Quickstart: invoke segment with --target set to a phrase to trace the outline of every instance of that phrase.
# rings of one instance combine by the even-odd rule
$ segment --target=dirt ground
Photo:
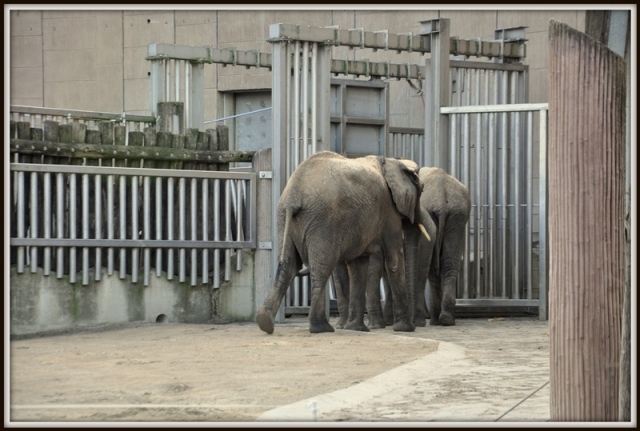
[[[15,337],[10,341],[10,421],[15,422],[110,422],[115,421],[138,422],[235,422],[254,421],[287,405],[359,385],[428,357],[438,350],[440,342],[453,343],[464,351],[464,361],[474,372],[461,377],[468,384],[477,380],[479,402],[484,402],[506,383],[487,385],[481,381],[493,372],[504,379],[510,366],[515,366],[514,383],[521,388],[513,402],[509,399],[495,412],[503,411],[549,378],[544,357],[548,357],[548,325],[533,318],[509,318],[501,320],[483,318],[459,319],[456,326],[418,328],[414,333],[399,333],[387,328],[367,333],[339,330],[334,333],[309,334],[306,317],[294,316],[277,325],[273,335],[262,333],[255,323],[218,325],[212,324],[138,323],[83,328],[52,334]],[[368,412],[359,407],[340,412],[337,417],[325,416],[323,420],[385,420],[385,413],[380,410]],[[423,391],[413,391],[403,403],[422,405],[426,396]],[[414,420],[419,411],[406,410],[404,417],[398,417],[392,401],[384,407],[395,411],[393,420]],[[455,374],[450,372],[446,384],[452,394],[458,391]],[[536,373],[527,373],[526,366],[532,362],[532,352],[543,359],[535,359]],[[455,411],[441,413],[455,415]]]

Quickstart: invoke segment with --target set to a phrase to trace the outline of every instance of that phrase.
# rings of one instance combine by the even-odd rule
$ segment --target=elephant
[[[412,321],[418,327],[426,327],[426,319],[430,319],[430,325],[455,326],[456,287],[465,243],[465,226],[470,216],[470,196],[468,188],[454,177],[442,169],[431,167],[422,167],[419,171],[419,176],[424,185],[424,190],[419,203],[429,216],[423,218],[423,224],[433,240],[426,240],[412,224],[404,223],[404,238],[407,286],[413,308]],[[366,280],[367,308],[370,326],[374,328],[381,328],[393,321],[393,305],[394,297],[385,278],[385,299],[384,307],[381,312],[380,289],[380,278],[386,276],[378,258],[372,256],[368,276]],[[430,313],[426,306],[424,289],[428,277],[430,288]],[[362,279],[351,283],[366,283]],[[337,306],[341,309],[339,296]]]
[[[346,305],[349,301],[349,283],[357,284],[364,283],[366,287],[366,306],[369,329],[376,329],[384,328],[393,323],[392,297],[389,287],[389,280],[384,270],[381,253],[377,253],[370,256],[368,269],[365,280],[351,280],[345,266],[338,265],[334,272],[333,277],[340,317],[336,326],[340,328],[344,327],[347,321],[348,309]],[[431,255],[434,248],[437,231],[431,216],[427,214],[423,219],[424,226],[430,238],[426,239],[421,233],[421,241],[411,237],[415,232],[410,223],[403,222],[403,234],[405,241],[405,256],[408,256],[408,247],[420,247],[420,250],[412,250],[411,254],[420,256],[420,262],[431,262]],[[425,326],[425,317],[428,313],[425,300],[424,291],[418,292],[414,289],[409,289],[410,303],[413,307],[411,311],[411,319],[416,326]],[[410,276],[415,270],[415,260],[406,260],[405,264],[408,286],[412,286]],[[383,308],[381,304],[380,291],[380,281],[382,277],[386,300]]]
[[[410,321],[408,309],[408,293],[406,289],[402,232],[404,217],[426,235],[422,221],[426,214],[419,204],[423,186],[418,176],[418,165],[410,167],[396,159],[380,156],[368,156],[352,159],[331,151],[321,151],[304,160],[292,174],[279,199],[277,211],[279,255],[275,279],[262,305],[255,314],[259,329],[269,334],[274,333],[274,318],[289,285],[303,264],[310,270],[311,304],[309,316],[309,332],[314,333],[335,332],[327,318],[325,307],[326,282],[338,264],[345,264],[351,276],[358,280],[366,272],[370,254],[382,253],[391,288],[395,297],[393,330],[411,332],[416,328]],[[364,309],[364,285],[351,294],[350,306],[358,316],[360,308]],[[348,323],[345,329],[367,330],[361,318]]]

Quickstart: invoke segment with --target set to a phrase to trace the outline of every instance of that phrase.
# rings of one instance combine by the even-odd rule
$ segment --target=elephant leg
[[[371,329],[376,329],[385,328],[385,323],[382,310],[380,294],[380,280],[384,271],[383,270],[383,261],[381,253],[376,253],[369,257],[366,291],[366,305],[368,320],[368,324]]]
[[[455,325],[455,320],[454,313],[456,301],[456,293],[458,277],[460,266],[460,260],[455,258],[448,258],[444,260],[442,268],[442,288],[441,309],[439,317],[440,325],[449,326]]]
[[[347,322],[348,316],[350,291],[349,293],[349,278],[348,269],[346,263],[340,262],[333,271],[333,282],[335,290],[339,313],[339,319],[336,325],[336,328],[343,329]]]
[[[332,268],[324,265],[315,265],[310,267],[311,289],[311,303],[309,315],[309,327],[310,333],[334,332],[335,330],[330,324],[327,318],[326,309],[326,286],[328,279],[332,272]]]
[[[292,281],[302,265],[300,258],[296,256],[295,264],[284,262],[279,262],[275,280],[263,304],[258,310],[256,314],[256,320],[261,330],[271,335],[274,330],[275,315],[279,308],[283,298]]]
[[[349,317],[344,329],[368,332],[369,328],[365,325],[364,320],[366,285],[367,274],[369,262],[369,256],[365,257],[360,257],[353,260],[348,263],[350,286]]]
[[[404,259],[404,251],[402,242],[402,238],[398,238],[399,242],[395,244],[395,247],[391,247],[385,255],[385,267],[390,284],[393,298],[393,313],[394,317],[393,330],[396,331],[410,332],[415,330],[415,326],[410,317],[409,294],[406,288],[406,283]]]
[[[426,327],[426,320],[430,318],[430,316],[426,304],[425,291],[432,254],[433,249],[432,244],[426,243],[426,241],[420,243],[418,254],[421,258],[421,260],[416,266],[416,283],[414,287],[414,309],[413,320],[417,327]]]
[[[439,319],[441,312],[442,290],[441,292],[440,278],[438,275],[430,274],[429,276],[430,294],[430,306],[431,312],[430,325],[434,326],[440,324]]]
[[[383,317],[385,325],[389,326],[393,325],[394,320],[393,311],[393,298],[388,277],[387,277],[386,272],[383,277],[383,283],[385,294],[385,299],[383,309]]]
[[[450,326],[455,324],[455,319],[454,315],[456,300],[456,293],[459,275],[461,267],[464,243],[464,224],[465,218],[457,215],[452,218],[451,227],[447,229],[443,243],[442,248],[440,264],[440,273],[442,286],[441,309],[439,319],[441,325]]]

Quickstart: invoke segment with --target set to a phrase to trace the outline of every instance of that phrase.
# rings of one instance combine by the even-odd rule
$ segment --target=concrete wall
[[[258,49],[262,52],[271,52],[271,45],[266,41],[269,24],[283,22],[314,26],[338,25],[342,28],[364,28],[372,31],[387,29],[393,33],[418,33],[421,19],[451,18],[451,34],[463,38],[493,38],[495,28],[527,26],[527,63],[531,71],[531,102],[545,102],[547,97],[547,38],[549,19],[555,18],[579,30],[585,29],[586,10],[551,11],[499,10],[394,10],[378,11],[356,10],[210,10],[83,10],[12,10],[10,16],[11,104],[142,114],[150,114],[150,62],[145,60],[148,44],[157,42],[247,50]],[[213,65],[205,67],[205,120],[224,117],[223,96],[225,92],[271,88],[271,75],[267,69],[250,69]],[[391,83],[391,120],[393,126],[422,127],[424,122],[420,97],[405,81]],[[423,63],[425,57],[414,53],[376,52],[334,48],[334,58],[365,58],[398,62]]]
[[[121,280],[117,273],[108,277],[103,269],[101,281],[95,283],[93,268],[90,275],[90,283],[84,287],[80,282],[70,284],[67,276],[58,280],[54,274],[45,277],[40,267],[36,273],[31,273],[28,269],[22,274],[17,274],[15,267],[10,268],[10,334],[25,334],[90,325],[139,321],[155,322],[160,315],[165,315],[169,322],[182,323],[218,323],[232,321],[253,321],[255,311],[254,296],[253,254],[251,250],[243,250],[243,271],[235,271],[235,259],[232,263],[232,278],[218,289],[213,289],[207,285],[191,286],[187,283],[180,283],[175,279],[168,281],[164,272],[159,278],[152,269],[149,286],[145,286],[140,282],[132,284],[128,276]]]

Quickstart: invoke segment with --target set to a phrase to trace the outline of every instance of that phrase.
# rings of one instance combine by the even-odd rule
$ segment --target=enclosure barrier
[[[149,275],[153,264],[158,277],[164,271],[170,281],[177,272],[179,282],[185,282],[188,273],[191,285],[196,285],[199,276],[203,284],[209,284],[211,267],[213,274],[213,287],[220,287],[220,251],[226,248],[225,280],[229,280],[231,271],[231,249],[238,250],[236,266],[241,267],[241,248],[256,248],[255,226],[256,176],[253,172],[229,172],[32,164],[10,163],[10,171],[16,174],[15,189],[16,194],[17,234],[10,243],[16,250],[17,273],[23,273],[27,264],[34,273],[42,258],[45,277],[49,275],[54,264],[57,278],[62,278],[67,264],[70,282],[75,284],[78,264],[81,268],[83,286],[89,283],[89,267],[95,268],[95,279],[100,281],[103,258],[106,253],[106,273],[111,276],[117,267],[121,280],[130,272],[132,283],[138,282],[138,269],[142,266],[145,287],[149,284]],[[225,220],[224,238],[221,229],[221,220]]]
[[[156,118],[152,116],[135,115],[123,113],[109,113],[92,111],[74,110],[26,106],[10,105],[10,120],[16,122],[28,122],[32,128],[43,128],[45,121],[54,121],[60,124],[84,124],[89,129],[96,129],[100,122],[108,121],[125,127],[125,140],[129,132],[138,131],[144,131],[146,128],[155,126]]]
[[[466,238],[462,275],[459,280],[457,305],[510,306],[525,306],[538,307],[540,319],[547,320],[546,286],[547,282],[547,197],[546,179],[547,159],[547,123],[548,103],[534,104],[485,105],[441,108],[441,113],[450,116],[450,142],[451,160],[450,173],[460,179],[470,190],[472,203]],[[539,142],[537,148],[534,133],[538,135]],[[533,195],[537,180],[538,194]]]

